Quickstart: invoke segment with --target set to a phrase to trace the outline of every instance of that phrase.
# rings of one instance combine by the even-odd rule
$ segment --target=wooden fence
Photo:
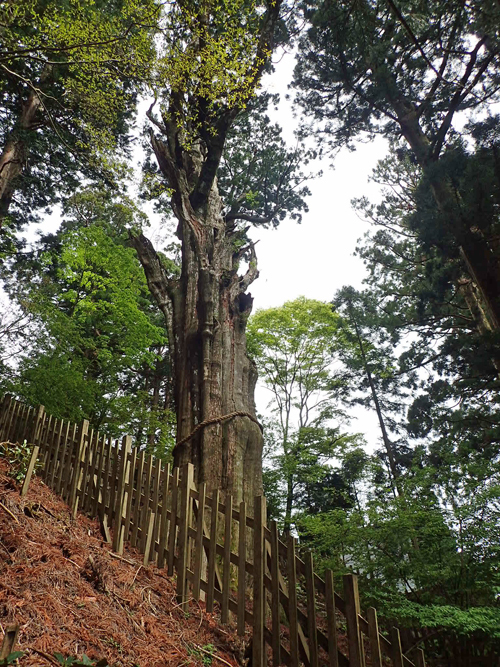
[[[300,559],[296,553],[296,540],[291,536],[285,544],[279,537],[276,522],[266,525],[266,501],[260,495],[250,509],[244,501],[235,507],[231,496],[222,499],[218,489],[208,491],[204,483],[195,488],[193,467],[190,463],[181,470],[166,465],[132,445],[131,438],[126,435],[120,443],[90,428],[86,420],[78,426],[46,415],[43,406],[34,409],[7,396],[3,401],[0,414],[0,441],[28,442],[41,463],[41,474],[46,484],[65,499],[75,515],[78,509],[100,520],[115,552],[122,553],[125,541],[144,555],[144,564],[155,563],[172,575],[176,572],[178,601],[186,610],[190,600],[204,597],[207,611],[213,612],[217,602],[221,623],[236,621],[238,634],[252,630],[252,667],[271,665],[350,667],[384,666],[405,667],[426,667],[423,652],[417,648],[413,653],[415,664],[403,653],[398,629],[392,627],[390,641],[379,632],[376,609],[371,608],[361,615],[356,575],[345,575],[343,583],[343,598],[335,591],[332,573],[328,570],[324,580],[315,573],[312,554],[308,552]],[[338,647],[339,628],[347,631],[348,655]]]

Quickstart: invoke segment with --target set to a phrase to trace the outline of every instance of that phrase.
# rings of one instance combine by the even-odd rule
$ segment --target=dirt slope
[[[80,515],[74,522],[66,504],[37,478],[33,478],[27,497],[21,499],[18,484],[9,475],[9,468],[4,458],[0,458],[0,532],[0,622],[2,631],[7,623],[20,623],[20,631],[16,650],[26,651],[19,661],[19,666],[59,664],[53,657],[55,652],[81,658],[83,653],[93,660],[104,658],[114,667],[151,667],[159,665],[207,666],[238,665],[242,662],[243,645],[231,627],[219,628],[214,616],[207,614],[202,603],[192,603],[186,616],[177,605],[174,584],[165,573],[154,566],[141,567],[142,556],[134,550],[126,550],[123,556],[128,562],[112,557],[109,546],[104,544],[98,523]]]

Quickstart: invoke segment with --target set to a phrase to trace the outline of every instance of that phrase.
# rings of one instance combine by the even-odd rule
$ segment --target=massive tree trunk
[[[132,240],[145,271],[150,289],[164,315],[169,333],[174,375],[174,389],[177,419],[177,445],[174,450],[175,465],[192,462],[196,469],[197,479],[233,495],[236,501],[249,500],[262,491],[262,433],[255,416],[254,390],[257,377],[255,366],[246,353],[246,322],[252,307],[252,299],[246,289],[258,275],[253,248],[246,249],[251,255],[248,271],[242,276],[238,274],[239,261],[245,251],[234,244],[236,231],[223,220],[222,205],[215,178],[201,205],[195,208],[191,202],[193,189],[188,183],[199,182],[202,160],[195,150],[181,156],[185,166],[178,170],[166,143],[153,139],[153,145],[158,161],[170,184],[176,183],[172,206],[179,221],[178,234],[182,243],[182,268],[180,278],[173,280],[168,278],[150,241],[141,234],[134,236]],[[227,416],[235,412],[246,413],[198,428],[193,436],[184,442],[202,422]]]

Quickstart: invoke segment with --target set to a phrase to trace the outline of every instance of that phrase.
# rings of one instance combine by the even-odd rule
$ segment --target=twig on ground
[[[0,502],[0,506],[13,518],[18,525],[19,525],[19,522],[17,518],[4,504]]]
[[[122,557],[117,554],[116,554],[111,551],[106,552],[112,557],[124,562],[128,564],[133,566],[137,565],[137,563],[133,561],[131,561]]]
[[[194,647],[198,650],[208,655],[213,659],[215,659],[214,658],[218,660],[229,667],[234,667],[229,662],[215,654],[206,650],[200,646],[193,644]]]
[[[131,590],[134,584],[138,574],[141,569],[142,567],[143,569],[143,565],[141,564],[135,573],[134,577],[133,577],[132,581],[129,586],[129,587]]]
[[[56,661],[53,657],[46,653],[40,650],[33,648],[31,648],[27,649],[39,655],[44,658],[52,664],[57,665],[55,666],[60,667],[60,663]]]

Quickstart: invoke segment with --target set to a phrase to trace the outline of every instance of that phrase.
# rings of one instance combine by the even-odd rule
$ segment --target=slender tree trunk
[[[245,277],[238,274],[239,251],[235,250],[233,239],[222,218],[222,206],[215,181],[204,208],[195,212],[189,204],[186,183],[179,179],[173,206],[179,221],[178,233],[182,243],[182,269],[180,278],[174,281],[168,279],[150,242],[142,235],[134,236],[132,240],[145,271],[150,289],[164,315],[168,330],[174,375],[174,394],[177,418],[177,440],[178,444],[192,434],[197,425],[206,420],[220,418],[237,411],[247,413],[199,429],[190,439],[174,448],[174,461],[177,466],[191,461],[195,466],[197,479],[233,495],[237,503],[243,499],[249,501],[262,492],[262,433],[255,417],[254,391],[257,378],[255,366],[246,353],[246,322],[251,311],[253,299],[245,290],[257,275],[256,265],[252,261]],[[161,166],[164,156],[161,146],[155,146]]]
[[[366,356],[362,339],[357,322],[349,306],[350,317],[355,328],[358,344],[363,361],[363,365],[372,396],[385,448],[388,456],[389,466],[398,495],[401,495],[401,489],[398,481],[399,475],[394,455],[393,446],[389,438],[385,424],[380,404],[368,362]]]
[[[292,520],[293,498],[293,475],[290,474],[287,479],[287,489],[286,502],[284,522],[284,528],[283,532],[287,537],[290,533]]]
[[[31,129],[36,121],[36,117],[41,105],[40,97],[32,90],[22,108],[21,114],[17,125],[7,138],[6,143],[0,157],[0,228],[7,215],[16,187],[16,183],[23,171],[27,156],[27,149],[25,133]]]

